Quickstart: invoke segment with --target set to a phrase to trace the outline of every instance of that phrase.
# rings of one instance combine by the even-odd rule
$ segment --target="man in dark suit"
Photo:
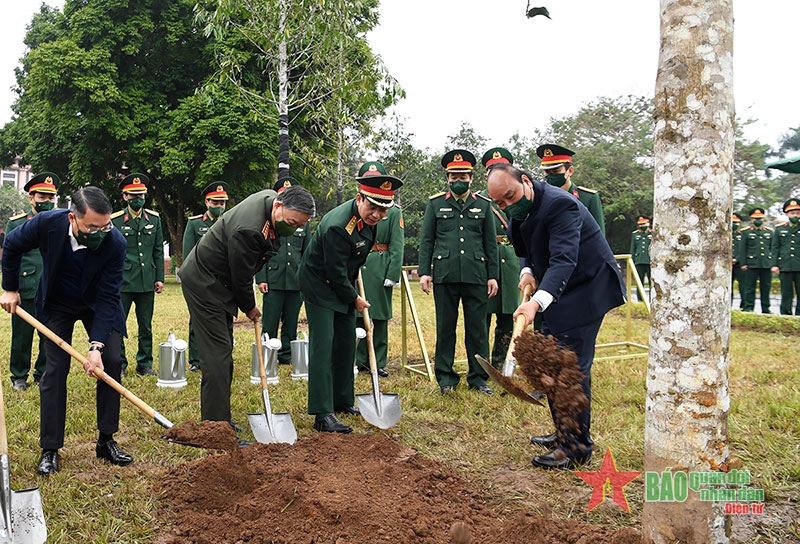
[[[231,422],[230,395],[233,372],[233,319],[240,309],[253,322],[262,316],[256,303],[253,286],[253,277],[280,248],[280,236],[288,236],[306,224],[315,211],[314,199],[306,189],[298,185],[288,188],[279,195],[273,190],[264,190],[253,194],[220,217],[189,253],[178,273],[198,345],[201,374],[201,416],[203,420]]]
[[[579,370],[583,373],[582,389],[591,402],[591,368],[598,333],[606,312],[624,303],[624,284],[612,252],[599,227],[587,208],[569,194],[544,182],[534,181],[527,174],[509,164],[496,164],[490,169],[487,180],[488,192],[494,202],[510,217],[509,236],[518,255],[530,263],[532,269],[523,269],[523,280],[532,283],[535,275],[538,286],[530,301],[519,306],[513,317],[524,314],[529,325],[539,311],[543,314],[542,333],[553,336],[577,354]],[[548,454],[534,457],[532,464],[544,468],[570,468],[590,460],[593,444],[590,435],[590,406],[576,414],[555,414],[549,398],[556,434],[532,438],[532,443],[553,448]],[[577,431],[565,422],[565,416],[578,424]]]
[[[71,342],[75,321],[82,321],[89,337],[90,344],[84,369],[91,377],[96,367],[118,381],[121,373],[120,347],[122,335],[126,334],[126,324],[120,296],[126,249],[124,237],[113,226],[110,217],[113,210],[109,199],[98,187],[84,187],[74,193],[70,208],[37,215],[9,234],[5,242],[2,286],[5,292],[0,297],[0,306],[12,314],[19,303],[19,271],[22,254],[38,247],[43,261],[43,272],[36,298],[36,317],[67,343]],[[40,444],[43,451],[37,470],[39,474],[46,475],[59,470],[58,450],[64,443],[67,395],[67,377],[70,367],[70,355],[48,338],[46,342],[46,370],[40,381]],[[95,455],[117,465],[128,465],[134,460],[123,451],[112,438],[119,425],[120,394],[101,380],[97,381],[97,423],[99,434]]]

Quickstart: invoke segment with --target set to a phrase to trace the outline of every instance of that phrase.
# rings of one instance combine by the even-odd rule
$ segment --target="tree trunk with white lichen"
[[[661,475],[666,470],[676,473],[727,471],[729,464],[727,421],[729,407],[728,374],[729,359],[732,183],[734,143],[733,56],[733,23],[732,0],[661,0],[661,46],[656,86],[654,147],[655,163],[654,233],[651,246],[652,276],[655,294],[653,299],[647,383],[645,438],[646,472]],[[727,543],[729,538],[723,502],[701,501],[699,493],[690,490],[683,502],[667,502],[671,495],[661,488],[661,502],[646,500],[643,513],[643,540],[647,543]]]

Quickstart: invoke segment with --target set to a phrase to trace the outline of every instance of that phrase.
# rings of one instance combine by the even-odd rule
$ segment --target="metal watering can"
[[[308,365],[309,347],[308,338],[305,332],[301,330],[298,334],[296,339],[290,342],[291,348],[291,361],[292,369],[291,378],[294,380],[303,379],[308,380]]]
[[[261,336],[263,355],[265,363],[265,370],[268,384],[276,384],[279,382],[277,354],[283,344],[279,338],[269,339],[266,333]],[[257,346],[254,341],[252,344],[252,367],[250,380],[251,384],[260,385],[260,373]]]
[[[187,385],[186,372],[186,358],[187,342],[181,339],[177,339],[173,333],[169,333],[167,341],[159,343],[159,369],[157,385],[161,387],[181,388]]]
[[[353,367],[354,376],[357,376],[359,372],[357,364],[357,354],[358,346],[361,340],[365,339],[367,334],[365,329],[358,326],[355,330],[356,337],[355,352],[356,354],[354,360],[354,369]]]

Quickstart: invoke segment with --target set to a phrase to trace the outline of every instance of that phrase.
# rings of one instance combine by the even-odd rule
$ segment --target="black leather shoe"
[[[557,440],[557,436],[554,432],[553,434],[536,436],[531,437],[530,444],[540,446],[546,448],[551,448],[555,447]]]
[[[200,370],[200,368],[198,364],[194,363],[192,363],[189,369],[190,372],[199,372]]]
[[[443,385],[441,386],[440,387],[440,391],[442,395],[447,395],[451,394],[454,390],[454,386],[450,385]]]
[[[364,367],[358,366],[357,369],[359,374],[368,374],[370,373],[370,369],[366,367]]]
[[[59,459],[57,450],[43,450],[41,457],[36,470],[38,474],[46,476],[54,472],[59,472]]]
[[[485,385],[481,385],[476,387],[474,386],[470,386],[469,388],[470,390],[474,390],[480,393],[487,395],[494,395],[494,392],[489,386]]]
[[[348,406],[350,407],[340,408],[336,408],[334,409],[335,413],[342,414],[346,414],[353,415],[357,416],[361,414],[359,409],[355,406]]]
[[[13,390],[16,391],[23,391],[27,390],[28,386],[27,385],[26,379],[22,378],[18,378],[13,380]]]
[[[229,421],[231,427],[234,431],[236,433],[242,432],[244,429],[239,426],[232,420]]]
[[[569,458],[563,450],[557,448],[547,454],[534,457],[532,461],[533,466],[545,469],[574,469],[589,462],[590,455],[583,458]]]
[[[237,443],[240,448],[244,448],[249,446],[253,443],[252,442],[237,438]]]
[[[133,458],[122,450],[113,439],[103,444],[98,443],[96,446],[96,454],[97,458],[106,459],[112,464],[120,466],[125,466],[130,464],[133,462]]]
[[[151,368],[146,368],[138,369],[138,367],[136,371],[138,375],[143,376],[157,376],[157,373]]]
[[[377,373],[380,377],[384,377],[384,378],[389,376],[389,372],[384,368],[379,368],[377,369]]]
[[[344,424],[339,421],[334,414],[329,414],[322,419],[314,422],[314,427],[317,431],[324,432],[336,432],[346,434],[350,433],[353,431],[352,427]]]

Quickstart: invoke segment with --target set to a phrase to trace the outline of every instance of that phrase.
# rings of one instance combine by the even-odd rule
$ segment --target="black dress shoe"
[[[384,378],[389,376],[389,372],[384,368],[379,368],[377,369],[377,373],[380,377],[384,377]]]
[[[236,433],[243,432],[241,431],[245,430],[238,425],[232,420],[230,420],[229,423],[231,427],[234,431]]]
[[[484,384],[476,387],[471,385],[468,389],[477,391],[480,393],[487,395],[494,395],[494,391],[488,386]]]
[[[346,434],[350,433],[353,431],[352,427],[344,424],[339,421],[334,414],[329,414],[322,419],[314,422],[314,427],[317,431],[324,432],[334,432]]]
[[[249,446],[253,443],[252,442],[237,438],[236,440],[238,445],[240,448],[244,448]]]
[[[189,369],[190,372],[196,372],[200,371],[200,368],[198,364],[194,363],[192,363]]]
[[[96,454],[97,458],[106,459],[112,464],[120,466],[125,466],[130,464],[134,461],[132,457],[121,449],[113,439],[102,444],[98,443],[96,446]]]
[[[447,395],[451,394],[454,390],[454,386],[452,385],[443,385],[441,386],[440,387],[440,391],[442,395]]]
[[[370,373],[370,369],[368,367],[364,367],[358,366],[357,369],[359,374],[366,374]]]
[[[342,414],[356,415],[357,416],[361,414],[359,409],[355,406],[348,406],[350,407],[340,408],[336,408],[334,409],[335,413]]]
[[[28,389],[27,383],[25,378],[18,378],[13,380],[13,390],[16,391],[24,391]]]
[[[530,442],[531,444],[547,448],[555,447],[557,440],[557,436],[554,432],[553,434],[536,436],[531,437]]]
[[[157,373],[151,368],[146,368],[138,369],[138,367],[136,371],[138,375],[143,376],[157,376]]]
[[[57,450],[43,450],[42,455],[36,470],[38,474],[46,476],[54,472],[59,472],[59,459]]]
[[[589,462],[591,455],[580,458],[569,458],[564,451],[559,448],[557,448],[547,454],[534,457],[532,461],[533,466],[545,469],[573,469]]]

